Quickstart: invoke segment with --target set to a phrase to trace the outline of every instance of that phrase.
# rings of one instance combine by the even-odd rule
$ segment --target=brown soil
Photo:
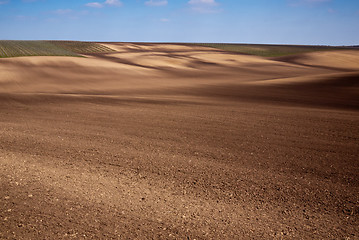
[[[258,57],[227,53],[207,48],[160,44],[106,44],[119,53],[88,56],[84,58],[58,57],[25,57],[0,60],[0,239],[283,239],[359,239],[359,59],[357,51],[306,54],[290,58],[266,59]]]

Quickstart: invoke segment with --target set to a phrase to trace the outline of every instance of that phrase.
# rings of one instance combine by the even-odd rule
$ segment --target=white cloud
[[[104,5],[98,2],[90,2],[92,3],[88,3],[84,5],[88,7],[98,8],[102,8],[103,6]]]
[[[159,20],[162,22],[169,22],[170,20],[166,18],[163,18]]]
[[[119,6],[117,7],[122,6],[122,2],[118,0],[106,0],[105,3],[106,4],[112,6]]]
[[[168,4],[168,1],[166,0],[148,0],[150,1],[146,1],[145,4],[145,5],[150,6],[164,6]]]
[[[6,4],[10,1],[0,1],[0,5]]]

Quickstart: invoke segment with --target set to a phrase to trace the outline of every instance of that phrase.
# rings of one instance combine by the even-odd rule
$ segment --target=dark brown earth
[[[159,44],[108,44],[119,53],[80,58],[62,57],[25,57],[0,60],[0,239],[283,239],[359,239],[359,55],[357,51],[343,51],[304,54],[288,58],[267,59],[223,52],[209,48]]]

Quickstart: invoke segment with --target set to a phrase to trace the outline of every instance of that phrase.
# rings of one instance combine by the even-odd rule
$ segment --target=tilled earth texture
[[[110,43],[104,45],[116,51],[81,57],[24,57],[0,59],[0,239],[241,239],[359,239],[359,54],[355,50],[308,53],[281,58],[266,58],[226,52],[206,47],[175,44],[152,44]]]

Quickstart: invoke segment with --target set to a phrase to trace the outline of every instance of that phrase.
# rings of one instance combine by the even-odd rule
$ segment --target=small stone
[[[29,194],[28,197],[31,198],[34,196],[31,194]]]
[[[5,196],[5,200],[6,200],[10,199],[10,196]]]

